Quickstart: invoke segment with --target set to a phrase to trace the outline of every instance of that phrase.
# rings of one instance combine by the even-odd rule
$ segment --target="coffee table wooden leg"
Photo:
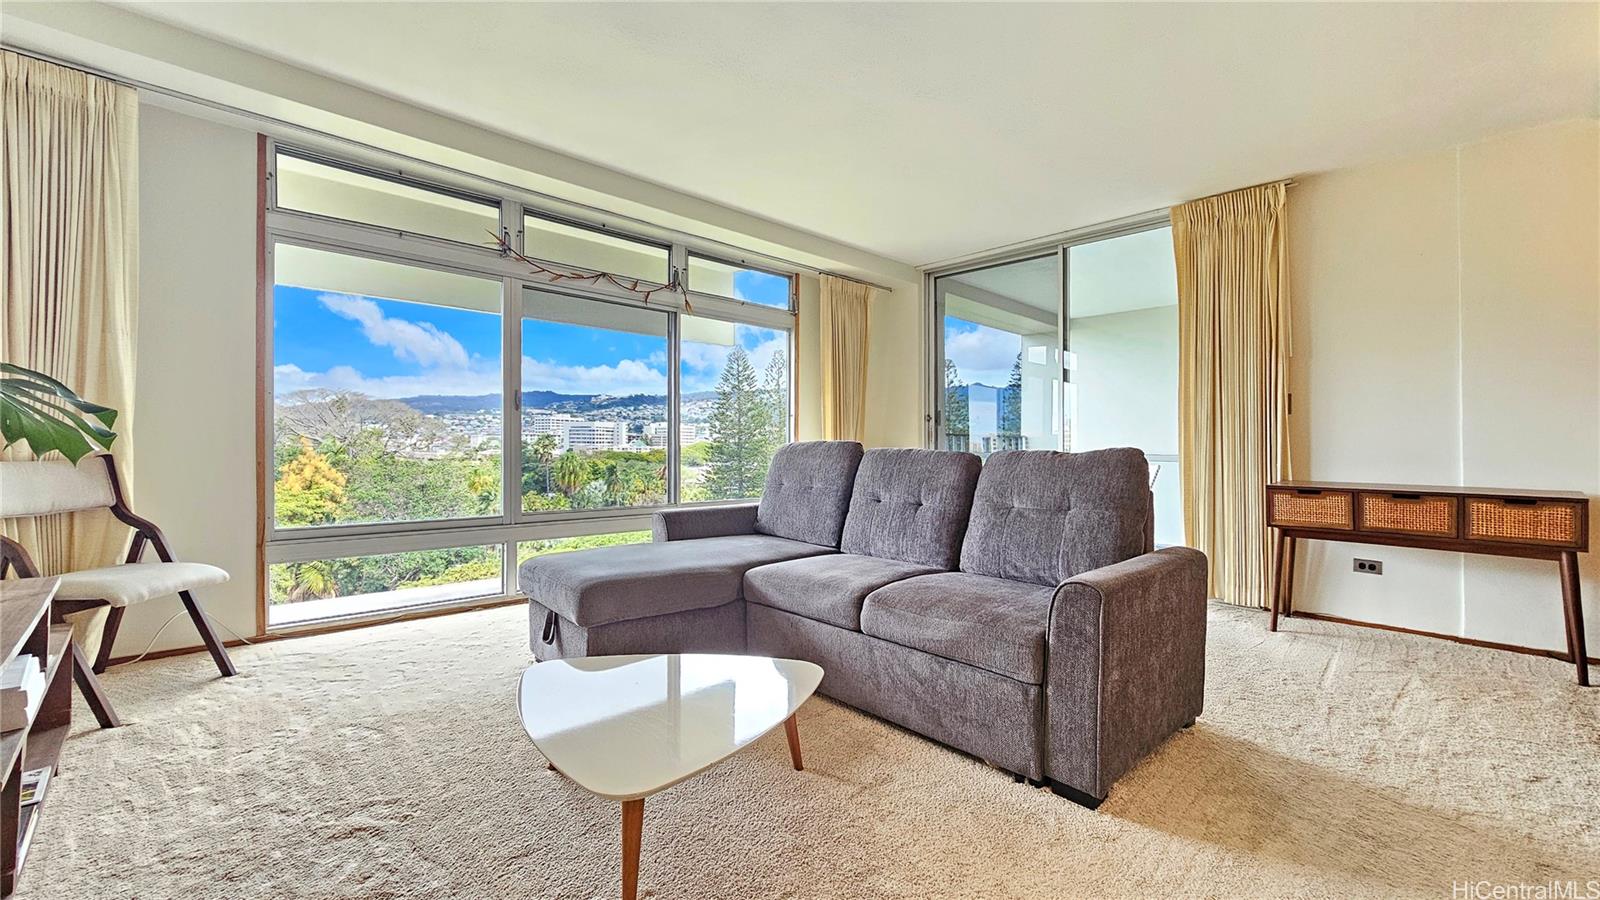
[[[792,715],[785,720],[785,729],[793,767],[797,771],[804,771],[796,716]]]
[[[636,900],[638,883],[638,871],[642,832],[643,799],[637,799],[622,802],[622,900]]]

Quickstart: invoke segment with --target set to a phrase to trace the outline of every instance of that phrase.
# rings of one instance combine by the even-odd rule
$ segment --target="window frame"
[[[636,279],[642,284],[664,287],[670,283],[675,272],[674,249],[671,244],[623,233],[602,224],[589,223],[546,212],[530,207],[524,207],[523,215],[518,217],[515,239],[515,246],[517,250],[534,259],[545,260],[528,252],[526,226],[526,218],[532,218],[595,234],[614,238],[666,251],[666,273],[668,281],[660,282],[645,278]],[[597,269],[572,263],[556,263],[562,267],[588,273],[600,273]],[[616,275],[619,279],[634,280],[636,276]]]
[[[708,299],[728,302],[743,307],[753,307],[793,314],[798,310],[798,278],[793,274],[771,269],[744,261],[737,261],[727,258],[690,250],[686,255],[682,272],[685,289],[696,299]],[[789,282],[788,307],[777,307],[715,293],[695,290],[689,264],[695,259],[784,278]]]
[[[434,608],[478,606],[489,600],[517,597],[516,558],[518,542],[650,529],[654,511],[677,505],[710,506],[747,502],[738,500],[680,503],[681,315],[692,315],[782,331],[787,335],[790,383],[787,432],[792,442],[797,423],[798,270],[773,262],[729,262],[726,253],[707,252],[716,242],[677,232],[650,234],[614,227],[601,216],[577,217],[534,195],[492,182],[465,188],[459,174],[441,173],[437,180],[264,137],[260,143],[258,336],[258,512],[258,620],[263,634],[326,625],[330,618],[277,626],[269,622],[266,568],[272,564],[338,559],[379,554],[497,544],[502,548],[502,595],[495,598],[475,597],[404,608],[406,614]],[[279,243],[497,281],[501,284],[502,367],[501,512],[497,515],[423,521],[360,523],[280,528],[275,521],[273,452],[275,388],[273,376],[275,257]],[[524,512],[520,500],[522,441],[522,295],[526,288],[665,313],[667,324],[667,503],[647,506]],[[686,281],[688,255],[787,277],[790,283],[790,307],[782,309],[709,294],[663,292],[646,302],[636,294],[603,281],[578,283],[529,272],[527,265],[495,248],[277,206],[276,192],[278,154],[457,198],[498,205],[500,232],[516,252],[525,253],[524,215],[664,249],[668,251],[668,273]],[[526,255],[561,271],[594,272],[584,266]],[[380,612],[351,618],[386,618],[395,612]]]

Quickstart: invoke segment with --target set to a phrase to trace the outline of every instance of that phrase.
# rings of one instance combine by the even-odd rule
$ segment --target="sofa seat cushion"
[[[1003,675],[1028,684],[1041,684],[1045,673],[1046,631],[1055,588],[965,573],[943,573],[920,576],[890,584],[867,595],[861,614],[861,631],[869,635]]]
[[[756,603],[850,630],[859,630],[863,602],[870,592],[896,581],[940,571],[930,566],[856,554],[831,554],[776,563],[751,569],[744,576],[744,595],[747,602]]]
[[[677,541],[636,544],[538,556],[525,561],[518,570],[521,592],[571,622],[586,627],[639,618],[719,606],[740,598],[743,576],[753,566],[835,552],[832,548],[766,535],[737,535]]]

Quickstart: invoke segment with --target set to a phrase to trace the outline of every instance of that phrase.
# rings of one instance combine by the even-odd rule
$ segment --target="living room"
[[[0,607],[6,647],[0,888],[18,898],[208,896],[1497,896],[1600,897],[1600,691],[1591,686],[1600,633],[1590,499],[1600,494],[1600,5],[1572,4],[368,4],[9,2],[0,11],[5,66]]]

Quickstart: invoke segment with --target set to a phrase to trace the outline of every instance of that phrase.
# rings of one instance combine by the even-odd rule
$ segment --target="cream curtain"
[[[1266,607],[1272,577],[1263,485],[1289,474],[1286,369],[1291,348],[1288,286],[1285,274],[1285,184],[1276,183],[1197,200],[1174,208],[1171,213],[1179,295],[1180,445],[1185,525],[1189,543],[1210,557],[1210,595],[1238,605]]]
[[[0,139],[0,160],[4,239],[3,314],[0,318],[0,359],[52,375],[90,399],[118,410],[116,453],[124,480],[130,475],[138,247],[137,161],[137,97],[133,88],[6,51],[3,55],[3,135]],[[104,512],[0,522],[0,530],[20,541],[46,573],[103,565],[115,561],[126,545],[129,531]],[[94,636],[81,642],[91,659],[97,650],[99,629],[74,623]],[[29,458],[30,450],[16,446],[5,451],[9,458]]]
[[[825,274],[821,278],[820,329],[823,438],[829,440],[862,440],[864,433],[867,379],[868,308],[872,287],[862,283]]]

